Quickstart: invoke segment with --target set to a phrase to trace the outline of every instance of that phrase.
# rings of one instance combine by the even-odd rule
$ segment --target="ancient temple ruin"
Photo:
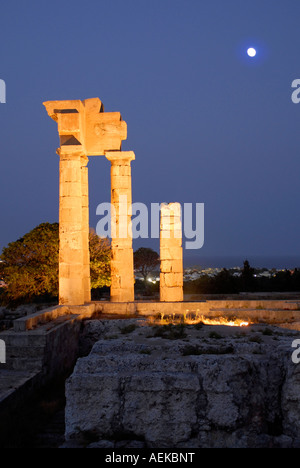
[[[127,137],[127,126],[119,112],[105,113],[102,102],[97,98],[82,100],[49,101],[44,103],[48,114],[57,123],[60,142],[60,146],[57,150],[60,160],[59,203],[59,305],[82,305],[91,301],[89,246],[89,205],[88,182],[88,156],[105,156],[111,163],[111,190],[112,222],[116,228],[111,240],[112,257],[111,262],[111,302],[134,302],[134,269],[131,228],[132,185],[131,180],[131,163],[135,158],[134,151],[121,151],[121,144]],[[182,289],[183,279],[181,233],[181,225],[180,216],[168,213],[162,210],[161,234],[161,301],[183,301]],[[165,235],[169,230],[169,236]],[[169,224],[166,220],[167,215]]]

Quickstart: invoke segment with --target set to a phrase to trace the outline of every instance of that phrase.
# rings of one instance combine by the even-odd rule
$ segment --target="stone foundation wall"
[[[66,383],[66,444],[76,442],[80,446],[109,447],[194,448],[227,447],[300,447],[300,393],[300,368],[291,361],[292,350],[291,343],[297,337],[297,333],[268,325],[253,325],[244,329],[233,329],[229,327],[194,326],[148,327],[143,319],[133,320],[86,321],[82,336],[83,343],[90,345],[97,340],[88,356],[78,360],[73,373]]]

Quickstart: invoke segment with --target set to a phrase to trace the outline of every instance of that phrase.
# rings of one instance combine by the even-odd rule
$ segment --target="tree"
[[[237,293],[239,292],[238,288],[237,279],[225,268],[224,268],[214,277],[213,282],[213,292],[216,294],[230,294]]]
[[[297,268],[295,268],[291,278],[291,282],[293,291],[300,291],[300,270]]]
[[[57,296],[58,292],[58,261],[59,239],[59,228],[58,223],[43,223],[38,226],[18,240],[9,244],[3,251],[1,257],[1,275],[7,286],[4,294],[7,301],[18,301],[22,300],[27,301],[34,297],[46,295]]]
[[[42,296],[56,297],[58,294],[58,281],[59,227],[58,223],[42,223],[24,236],[16,241],[11,243],[4,249],[0,258],[3,261],[0,264],[0,275],[7,286],[4,291],[3,298],[5,302],[28,302]],[[89,239],[90,243],[91,288],[96,288],[110,285],[110,249],[109,240],[98,237],[94,231],[90,231]]]
[[[243,264],[243,268],[241,274],[241,281],[242,287],[244,291],[249,291],[253,290],[254,286],[254,270],[250,265],[248,260],[245,260]]]
[[[111,273],[110,269],[111,253],[111,249],[110,244],[108,238],[100,238],[94,230],[90,230],[89,238],[90,254],[90,264],[91,286],[92,289],[99,288],[106,286],[110,286],[111,282]]]
[[[151,271],[153,271],[156,266],[159,265],[159,255],[155,251],[150,248],[145,248],[141,247],[136,251],[134,253],[134,267],[137,272],[141,273],[146,282],[147,277]]]

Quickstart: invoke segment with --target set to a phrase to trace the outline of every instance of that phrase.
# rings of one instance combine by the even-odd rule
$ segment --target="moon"
[[[255,49],[251,47],[252,48],[248,48],[247,52],[248,56],[252,58],[256,56],[256,52],[257,53]]]

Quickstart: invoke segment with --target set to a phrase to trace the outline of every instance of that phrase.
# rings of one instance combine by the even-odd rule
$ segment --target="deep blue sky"
[[[132,163],[133,185],[133,201],[147,203],[156,202],[205,203],[205,245],[198,253],[200,258],[211,256],[300,256],[300,183],[300,105],[291,103],[292,81],[300,76],[299,0],[170,0],[139,0],[31,1],[11,0],[1,4],[0,31],[0,78],[5,80],[7,87],[7,104],[0,104],[1,204],[0,248],[15,240],[42,222],[58,221],[58,157],[55,152],[59,144],[56,124],[48,117],[42,102],[46,100],[100,98],[107,112],[120,111],[128,126],[128,137],[121,149],[134,151],[137,159]],[[103,157],[90,159],[90,218],[92,228],[97,226],[96,208],[99,203],[110,200],[109,162]],[[138,240],[133,246],[148,246],[158,249],[158,241]],[[259,51],[255,59],[247,58],[246,51],[252,45]]]

